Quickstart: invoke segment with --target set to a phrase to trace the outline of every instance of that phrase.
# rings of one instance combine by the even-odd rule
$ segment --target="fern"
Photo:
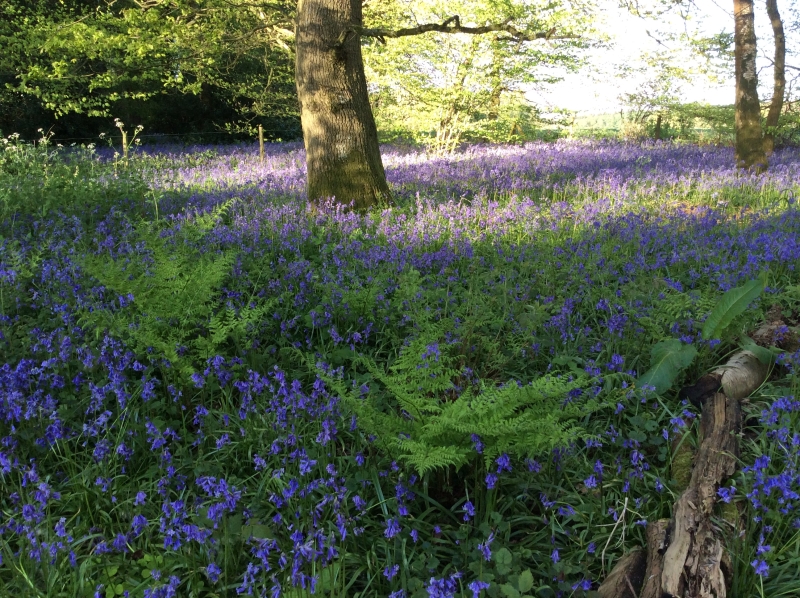
[[[198,364],[220,352],[225,344],[263,318],[270,306],[263,305],[236,313],[218,301],[219,291],[229,276],[236,256],[234,252],[218,253],[202,253],[195,247],[225,207],[182,226],[183,242],[164,240],[153,226],[142,225],[135,231],[135,237],[144,250],[147,259],[135,262],[106,255],[85,256],[80,266],[114,296],[133,296],[133,302],[124,308],[113,308],[83,313],[82,324],[94,325],[99,334],[103,328],[123,339],[139,354],[151,352],[167,359],[186,376],[192,375]]]
[[[487,464],[503,453],[519,457],[529,457],[567,444],[584,434],[577,422],[600,406],[595,400],[568,401],[569,393],[592,383],[588,377],[567,378],[562,376],[545,375],[525,385],[512,381],[500,386],[484,383],[478,388],[469,388],[459,393],[455,387],[463,372],[456,365],[457,358],[453,347],[440,341],[453,325],[449,320],[442,320],[424,327],[413,341],[408,344],[389,368],[383,369],[367,357],[359,360],[376,382],[365,397],[341,380],[326,378],[328,382],[357,416],[360,428],[378,439],[390,453],[423,474],[432,470],[453,466],[458,468],[478,458],[472,440],[472,434],[479,435],[485,447],[483,457]]]

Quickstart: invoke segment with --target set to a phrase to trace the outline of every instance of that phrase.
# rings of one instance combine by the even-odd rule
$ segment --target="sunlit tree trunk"
[[[307,163],[307,196],[312,202],[332,197],[339,203],[347,204],[352,201],[357,209],[364,209],[377,204],[390,201],[390,193],[380,155],[376,126],[369,101],[359,36],[352,32],[352,27],[362,25],[362,0],[298,0],[296,35],[296,80]]]
[[[759,100],[757,90],[756,51],[756,38],[754,26],[754,11],[753,0],[734,0],[734,10],[735,24],[734,39],[736,92],[735,113],[735,156],[737,168],[763,170],[767,168],[767,160],[764,150]]]
[[[777,0],[767,0],[766,5],[773,32],[774,42],[774,56],[773,93],[766,121],[766,130],[764,138],[764,150],[767,156],[771,155],[774,150],[774,130],[778,125],[779,119],[783,106],[785,90],[785,60],[786,44],[783,23],[777,5]]]

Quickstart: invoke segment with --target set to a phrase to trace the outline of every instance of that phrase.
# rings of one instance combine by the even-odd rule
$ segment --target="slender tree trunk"
[[[356,209],[362,209],[392,200],[381,159],[375,121],[370,107],[359,36],[348,30],[353,26],[362,26],[362,0],[298,0],[296,38],[296,80],[307,163],[307,193],[311,202],[333,197],[338,203],[347,204],[353,201]]]
[[[733,0],[735,23],[734,39],[736,92],[735,113],[735,157],[737,167],[745,169],[754,168],[759,171],[766,169],[768,164],[764,151],[759,99],[757,89],[756,52],[756,38],[754,26],[754,0]]]
[[[768,157],[774,152],[774,130],[778,124],[783,105],[785,89],[785,54],[786,50],[784,28],[777,4],[777,0],[766,0],[766,6],[772,27],[774,40],[774,74],[773,93],[766,121],[766,130],[764,138],[764,151]]]

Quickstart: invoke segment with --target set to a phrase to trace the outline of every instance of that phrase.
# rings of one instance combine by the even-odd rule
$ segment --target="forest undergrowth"
[[[310,209],[302,199],[303,156],[296,144],[271,145],[263,163],[254,147],[143,148],[126,160],[108,150],[28,145],[9,138],[0,144],[0,585],[8,595],[45,597],[287,596],[498,597],[590,596],[624,552],[645,544],[646,523],[668,517],[685,484],[697,435],[698,407],[679,397],[679,390],[726,361],[768,317],[783,319],[762,356],[771,368],[768,380],[744,404],[740,471],[719,490],[718,523],[730,550],[734,596],[794,596],[800,586],[800,402],[798,396],[800,293],[800,212],[796,204],[800,151],[780,150],[763,176],[736,172],[731,148],[586,142],[468,147],[445,156],[386,146],[384,155],[397,206],[360,215],[332,203]]]

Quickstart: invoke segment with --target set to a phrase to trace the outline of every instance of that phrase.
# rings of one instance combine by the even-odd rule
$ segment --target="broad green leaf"
[[[690,365],[698,352],[694,346],[685,344],[678,339],[669,339],[652,346],[650,368],[639,379],[639,384],[653,386],[657,394],[662,394],[670,388],[680,371]]]
[[[510,598],[520,598],[520,594],[511,584],[507,583],[502,585],[500,589],[505,597]]]
[[[749,351],[755,355],[762,364],[769,365],[773,362],[776,355],[772,349],[763,347],[758,345],[750,338],[743,334],[740,338],[740,347],[744,350]]]
[[[521,593],[527,593],[533,586],[533,577],[531,572],[528,568],[527,570],[520,574],[517,585],[518,589]]]
[[[767,274],[765,270],[758,278],[749,281],[743,285],[727,291],[722,297],[703,325],[702,334],[704,339],[708,340],[719,337],[736,317],[745,311],[748,306],[761,294],[765,287]]]

